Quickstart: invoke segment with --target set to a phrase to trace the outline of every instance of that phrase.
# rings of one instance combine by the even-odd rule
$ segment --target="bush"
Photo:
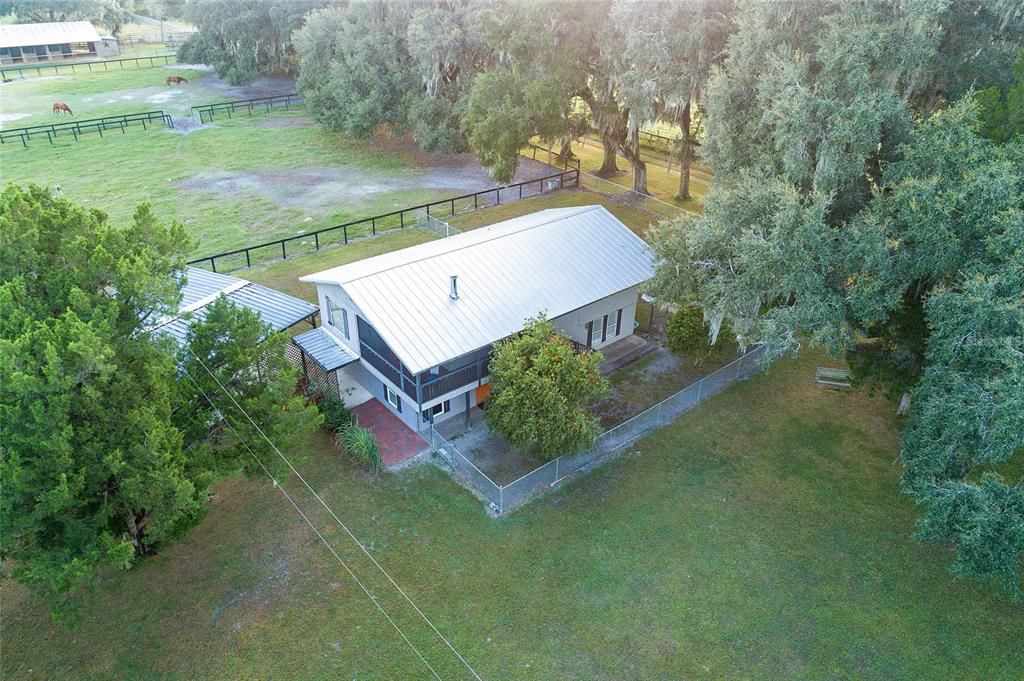
[[[600,374],[599,367],[602,357],[596,352],[576,354],[567,339],[556,331],[552,323],[543,317],[529,321],[521,333],[495,344],[490,364],[492,390],[485,413],[488,424],[512,446],[528,450],[543,458],[552,459],[562,454],[572,454],[588,448],[600,431],[600,424],[591,412],[593,405],[609,391],[608,381]]]
[[[715,345],[711,345],[709,338],[710,328],[704,321],[702,309],[695,306],[682,306],[666,320],[665,327],[666,344],[674,354],[692,358],[697,365],[710,358],[724,356],[735,353],[738,349],[733,332],[727,323],[723,323]]]
[[[353,422],[353,415],[344,405],[341,400],[329,397],[325,397],[319,402],[318,407],[324,418],[323,423],[323,427],[331,432],[335,432],[348,426]]]
[[[376,439],[373,433],[370,429],[360,426],[354,421],[336,431],[335,436],[336,444],[351,454],[369,473],[376,474],[382,467],[382,461],[380,456]]]

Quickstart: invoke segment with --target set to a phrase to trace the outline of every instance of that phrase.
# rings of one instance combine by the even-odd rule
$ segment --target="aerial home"
[[[87,21],[70,22],[38,23],[0,25],[0,64],[14,64],[59,61],[67,59],[106,57],[119,55],[118,40],[111,36],[100,36],[93,25]]]
[[[654,256],[647,244],[601,206],[588,206],[545,210],[468,232],[301,277],[301,281],[316,283],[324,325],[294,339],[326,371],[336,371],[342,393],[349,407],[376,399],[414,431],[463,413],[485,400],[489,391],[488,362],[492,344],[521,330],[526,319],[543,313],[581,348],[605,348],[632,335],[639,285],[652,277]]]

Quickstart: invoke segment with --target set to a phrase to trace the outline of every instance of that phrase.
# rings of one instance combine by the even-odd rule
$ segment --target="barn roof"
[[[365,317],[412,372],[419,372],[487,346],[522,329],[524,320],[544,311],[551,319],[641,283],[653,276],[654,254],[644,241],[600,205],[545,210],[450,237],[407,248],[302,277],[301,281],[342,286]],[[458,298],[454,301],[450,296],[450,277],[457,274]]]
[[[0,25],[0,48],[32,46],[78,42],[95,42],[101,39],[92,23],[87,21],[39,23]]]
[[[275,332],[286,329],[310,317],[318,311],[317,306],[275,290],[241,279],[188,266],[184,274],[185,284],[182,290],[182,301],[177,315],[164,318],[153,328],[154,332],[172,337],[180,347],[186,340],[189,326],[194,322],[205,318],[207,307],[222,294],[236,305],[256,312]]]

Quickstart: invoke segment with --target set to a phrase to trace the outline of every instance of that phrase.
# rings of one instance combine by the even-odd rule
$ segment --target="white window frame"
[[[399,395],[394,391],[389,386],[385,384],[386,395],[386,399],[390,405],[396,409],[396,410],[400,409],[400,405],[401,403]]]
[[[450,400],[446,400],[422,411],[422,417],[424,421],[428,421],[432,418],[450,412],[451,408]]]
[[[619,335],[620,330],[618,327],[618,313],[617,311],[608,315],[608,327],[607,338],[613,338]],[[614,333],[612,332],[614,327]]]
[[[342,331],[345,338],[350,340],[350,330],[347,309],[341,306],[337,305],[335,301],[329,296],[325,295],[325,300],[327,309],[328,323],[333,327]],[[337,310],[341,312],[341,326],[338,325],[338,321],[336,315]]]

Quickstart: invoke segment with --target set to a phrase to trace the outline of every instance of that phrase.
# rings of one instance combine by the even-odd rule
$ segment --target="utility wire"
[[[213,409],[221,414],[227,426],[243,445],[253,458],[304,520],[386,619],[399,634],[438,681],[442,681],[440,676],[387,612],[335,550],[288,493],[278,482],[272,473],[263,463],[230,422],[227,417],[216,405],[191,374],[182,365],[182,369]]]
[[[259,426],[247,413],[196,353],[188,347],[190,353],[217,384],[232,402],[301,482],[334,519],[343,530],[380,571],[387,579],[461,662],[477,681],[483,681],[481,676],[477,672],[414,602],[372,555],[335,513],[332,509],[309,484],[301,474],[266,435]]]

